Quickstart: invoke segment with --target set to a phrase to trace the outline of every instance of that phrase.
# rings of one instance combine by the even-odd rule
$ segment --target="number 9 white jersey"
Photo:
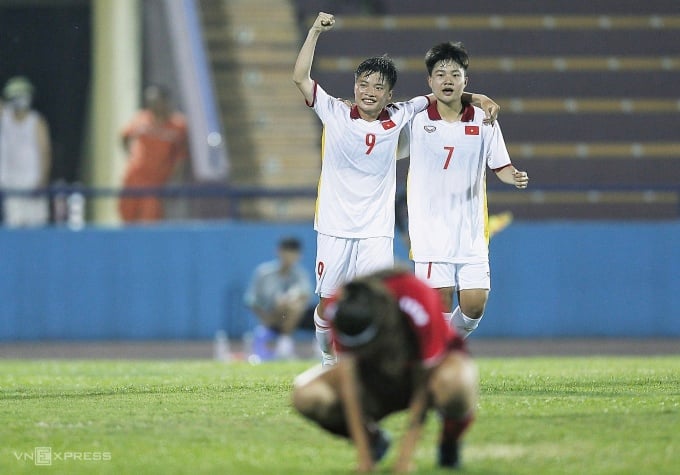
[[[360,118],[356,106],[352,108],[340,100],[330,96],[315,82],[313,107],[324,126],[322,141],[322,166],[315,215],[315,230],[321,234],[345,238],[394,237],[394,206],[396,183],[396,152],[400,132],[417,113],[426,109],[429,100],[425,97],[418,97],[409,101],[388,105],[377,120],[369,122]]]

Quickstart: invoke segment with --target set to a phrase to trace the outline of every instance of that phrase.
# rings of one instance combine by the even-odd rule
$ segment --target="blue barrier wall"
[[[242,296],[255,265],[274,257],[277,240],[284,235],[296,235],[304,242],[303,263],[313,279],[315,234],[310,223],[286,225],[241,223],[211,224],[72,231],[64,229],[26,230],[0,230],[0,340],[73,339],[209,339],[218,328],[225,328],[233,336],[239,336],[255,324],[252,316],[242,304]],[[621,336],[631,337],[680,336],[680,223],[559,223],[515,223],[491,242],[492,292],[485,317],[474,337]],[[404,259],[407,253],[399,241],[395,246],[397,257]]]

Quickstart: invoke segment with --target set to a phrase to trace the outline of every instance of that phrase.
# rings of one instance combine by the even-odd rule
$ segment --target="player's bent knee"
[[[486,304],[488,299],[488,291],[482,290],[468,290],[461,298],[461,302],[460,304],[462,313],[471,319],[480,319],[484,313]]]
[[[339,404],[339,400],[338,396],[329,383],[319,379],[306,382],[298,382],[296,379],[292,395],[293,406],[302,414],[311,419],[318,421],[323,421],[332,408]]]
[[[464,307],[460,307],[464,315],[472,319],[478,319],[482,317],[484,313],[485,309],[485,302],[483,303],[479,303],[471,305],[469,304]]]
[[[430,383],[430,389],[435,407],[448,417],[461,417],[471,412],[476,405],[478,394],[478,373],[475,365],[468,356],[460,352],[455,352],[448,355],[445,359],[433,372]]]

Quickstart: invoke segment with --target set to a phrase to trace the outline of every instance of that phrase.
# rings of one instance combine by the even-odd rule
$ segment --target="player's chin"
[[[435,96],[438,102],[440,102],[444,104],[450,104],[455,103],[456,99],[460,100],[460,95],[446,93],[442,92],[438,92]]]

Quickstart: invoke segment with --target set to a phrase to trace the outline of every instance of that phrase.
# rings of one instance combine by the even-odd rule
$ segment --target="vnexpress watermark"
[[[15,458],[19,461],[32,462],[37,466],[50,466],[57,462],[105,462],[113,460],[111,452],[105,451],[53,451],[51,447],[34,447],[33,452],[14,452]]]

